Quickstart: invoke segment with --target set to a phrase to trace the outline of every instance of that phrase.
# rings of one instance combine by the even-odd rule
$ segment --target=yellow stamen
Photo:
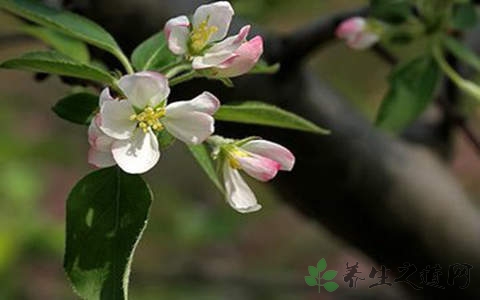
[[[190,39],[190,49],[193,54],[197,54],[201,52],[206,46],[209,39],[212,35],[218,31],[218,27],[214,26],[208,26],[209,17],[202,22],[191,32]]]
[[[165,107],[159,107],[154,109],[148,105],[143,111],[138,114],[134,114],[130,116],[129,120],[138,122],[138,126],[146,133],[150,127],[155,131],[159,131],[163,130],[163,126],[159,121],[165,114]]]
[[[249,156],[248,152],[245,151],[237,147],[231,147],[233,148],[227,150],[227,156],[228,162],[231,168],[236,169],[241,169],[241,166],[238,160],[238,158],[244,157],[248,157]]]

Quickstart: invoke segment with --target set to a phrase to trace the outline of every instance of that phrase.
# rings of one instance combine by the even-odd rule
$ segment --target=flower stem
[[[449,65],[444,56],[441,48],[439,43],[435,43],[432,48],[432,52],[435,59],[444,73],[463,91],[474,98],[475,100],[480,102],[480,87],[472,81],[467,80],[463,78]]]
[[[170,86],[174,86],[181,83],[192,79],[196,77],[196,73],[195,70],[191,70],[190,72],[183,74],[170,80]]]
[[[189,63],[187,64],[180,64],[176,66],[165,72],[165,76],[170,79],[171,78],[185,71],[191,71],[191,64]]]
[[[128,74],[133,74],[134,72],[133,68],[130,63],[127,57],[121,52],[119,52],[115,53],[115,55],[119,60],[125,68]]]

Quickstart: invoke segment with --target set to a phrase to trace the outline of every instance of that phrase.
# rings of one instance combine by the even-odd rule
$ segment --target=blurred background
[[[349,289],[342,279],[347,263],[360,262],[360,269],[366,276],[373,265],[364,256],[330,234],[318,224],[304,217],[276,199],[277,195],[272,186],[251,182],[264,208],[256,214],[240,215],[227,205],[182,144],[178,143],[167,151],[157,168],[147,176],[156,197],[152,208],[150,222],[136,253],[131,278],[131,299],[279,299],[333,299],[337,296],[383,299],[387,295],[401,299],[402,292],[395,286],[368,289],[368,284],[360,282],[358,289]],[[62,270],[62,260],[64,240],[65,200],[75,182],[92,170],[86,162],[88,144],[86,128],[68,123],[56,117],[50,108],[71,89],[54,75],[40,82],[30,73],[14,71],[0,71],[0,299],[76,299]],[[373,53],[352,51],[339,42],[317,52],[309,62],[319,76],[344,94],[368,119],[373,120],[387,86],[386,82],[390,67]],[[232,0],[237,14],[276,32],[288,32],[330,12],[361,6],[368,1],[338,0],[296,0],[293,6],[291,0]],[[455,137],[453,158],[449,166],[471,195],[478,200],[480,193],[480,160],[467,140],[459,132]],[[18,20],[0,11],[0,60],[45,47],[41,42],[22,38],[12,40]],[[328,268],[340,271],[336,279],[341,287],[336,293],[319,295],[317,290],[304,283],[308,265],[315,265],[320,258],[327,258]],[[420,45],[412,45],[394,50],[403,57],[409,57]],[[467,105],[465,109],[475,122],[479,122],[478,113]],[[164,24],[158,24],[159,31]]]

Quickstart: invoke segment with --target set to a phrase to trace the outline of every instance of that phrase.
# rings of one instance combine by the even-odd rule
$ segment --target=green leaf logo
[[[320,294],[322,286],[327,292],[332,292],[338,289],[339,285],[335,282],[331,281],[335,278],[338,272],[334,270],[329,270],[325,271],[327,267],[327,262],[323,257],[317,264],[317,266],[309,266],[308,269],[309,276],[304,277],[305,281],[308,286],[318,286],[318,291]]]

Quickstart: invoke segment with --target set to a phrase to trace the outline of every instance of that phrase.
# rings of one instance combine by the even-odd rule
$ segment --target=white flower
[[[159,146],[156,134],[165,129],[176,138],[188,144],[200,144],[214,132],[214,120],[212,116],[216,111],[220,104],[217,98],[206,91],[190,101],[178,101],[166,106],[166,101],[170,91],[167,80],[163,75],[152,72],[141,72],[131,75],[123,76],[117,84],[127,99],[114,99],[110,96],[108,88],[103,91],[100,100],[100,112],[91,126],[91,141],[95,136],[108,137],[108,146],[94,148],[98,152],[93,152],[91,162],[98,160],[93,158],[99,156],[105,156],[105,163],[92,163],[101,167],[106,164],[108,155],[105,150],[109,147],[114,161],[127,173],[143,173],[149,170],[158,162],[160,155]],[[103,135],[98,134],[96,125]]]
[[[192,25],[187,16],[180,16],[169,20],[165,26],[165,32],[169,48],[174,54],[183,55],[192,60],[192,67],[197,70],[205,70],[207,75],[213,77],[234,77],[247,73],[257,62],[263,52],[263,40],[259,35],[248,41],[246,39],[250,30],[249,25],[243,27],[237,35],[224,39],[227,35],[234,12],[229,2],[225,1],[221,1],[206,5],[201,6],[194,12]]]
[[[268,181],[275,177],[279,170],[291,171],[295,162],[295,156],[286,148],[278,144],[264,140],[252,140],[240,146],[229,144],[223,146],[223,150],[226,156],[223,166],[223,176],[227,201],[236,211],[243,213],[253,212],[261,209],[254,194],[247,184],[241,176],[239,170],[242,170],[254,178],[261,181]]]

